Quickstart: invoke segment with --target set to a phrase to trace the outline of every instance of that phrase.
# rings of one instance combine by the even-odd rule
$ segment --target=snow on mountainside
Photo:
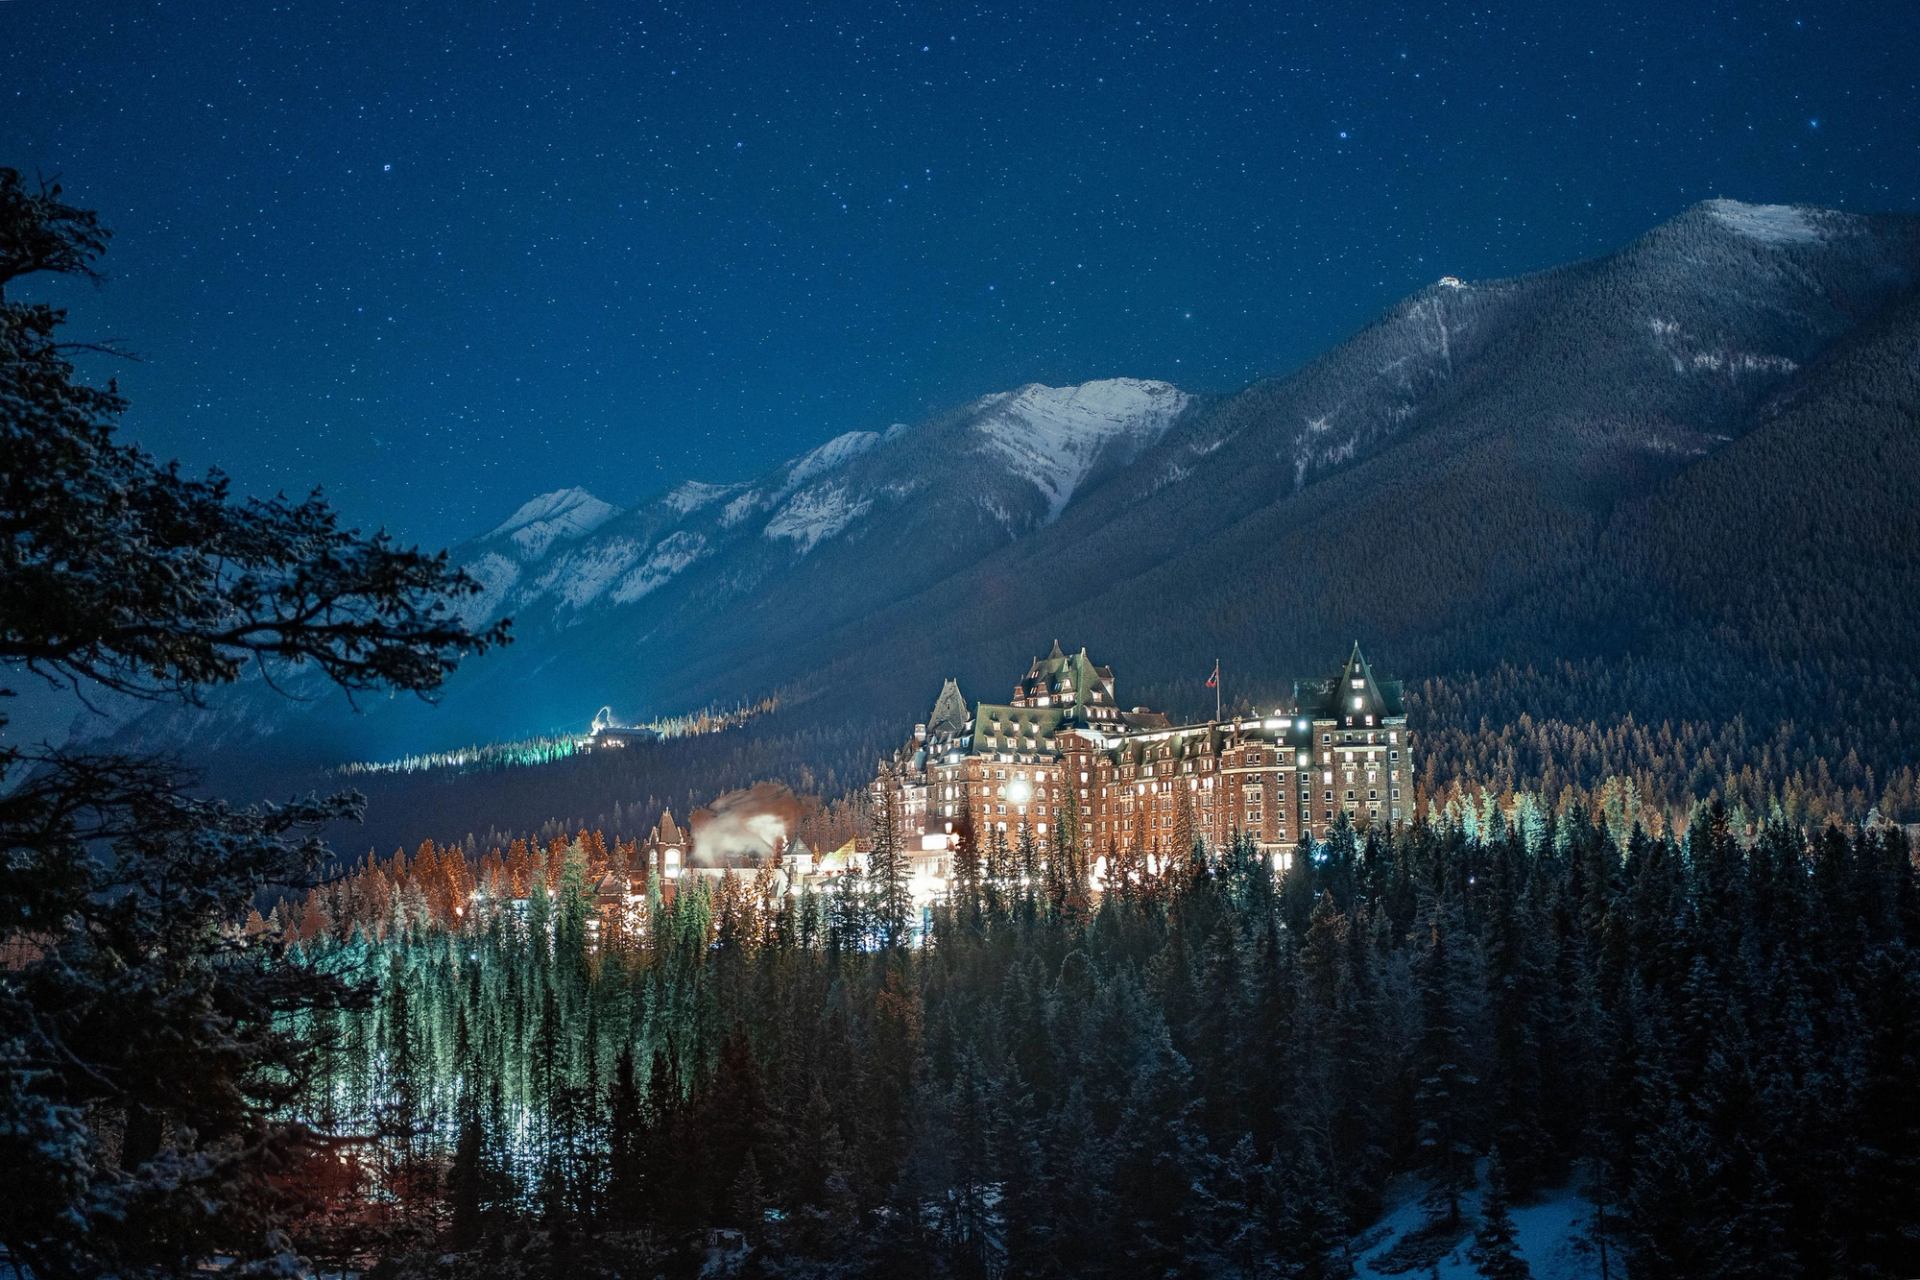
[[[1018,390],[980,399],[972,408],[980,417],[972,429],[984,439],[984,449],[997,454],[1014,474],[1032,483],[1048,500],[1047,523],[1058,518],[1105,449],[1117,445],[1125,450],[1129,462],[1146,446],[1158,441],[1191,400],[1184,392],[1165,382],[1118,378],[1065,387],[1031,384]]]
[[[1718,222],[1752,240],[1771,245],[1808,244],[1826,239],[1831,230],[1845,229],[1852,220],[1844,214],[1789,205],[1766,204],[1748,204],[1728,199],[1716,199],[1705,202],[1701,207]]]
[[[710,553],[706,539],[696,533],[678,530],[656,545],[647,559],[622,579],[611,595],[613,603],[624,604],[641,599]]]
[[[714,484],[698,481],[685,481],[670,491],[662,500],[666,505],[684,515],[701,509],[733,492],[737,486]]]
[[[770,539],[792,540],[803,555],[825,538],[834,536],[871,509],[874,501],[870,498],[852,499],[844,486],[830,485],[802,491],[787,503],[766,526],[764,533]]]
[[[482,587],[478,593],[461,601],[458,608],[459,615],[468,626],[477,627],[498,615],[509,593],[520,580],[520,566],[513,559],[496,551],[490,551],[464,563],[462,567]]]
[[[994,544],[1053,521],[1097,473],[1128,464],[1161,437],[1191,402],[1187,394],[1164,382],[1116,379],[1065,387],[1030,386],[981,398],[920,431],[896,422],[883,431],[847,431],[747,482],[728,484],[686,481],[626,512],[574,488],[533,498],[469,549],[465,566],[484,588],[462,611],[471,623],[515,613],[524,627],[548,621],[570,627],[588,607],[637,603],[702,564],[695,589],[711,600],[752,591],[753,584],[792,569],[828,542],[870,525],[879,531],[876,548],[901,534],[900,522],[932,517],[912,499],[955,484],[998,513]],[[943,547],[959,547],[980,530],[947,525],[938,537]],[[885,579],[884,563],[870,570]]]
[[[881,433],[870,431],[852,431],[843,434],[805,454],[787,467],[786,482],[789,489],[861,455],[882,441]]]
[[[589,533],[620,513],[618,509],[577,486],[541,495],[530,500],[488,535],[488,539],[509,538],[528,558],[538,558],[557,540],[577,538]]]
[[[722,526],[731,527],[741,523],[759,512],[774,508],[807,481],[839,468],[869,451],[884,439],[881,433],[870,431],[851,431],[837,437],[784,465],[772,483],[756,486],[726,505],[721,517]]]

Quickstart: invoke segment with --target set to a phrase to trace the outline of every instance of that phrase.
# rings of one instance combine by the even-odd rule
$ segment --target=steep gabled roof
[[[1342,720],[1348,717],[1372,715],[1378,719],[1405,716],[1402,682],[1376,679],[1356,640],[1339,674],[1329,680],[1297,682],[1295,688],[1296,703],[1301,711],[1320,719]]]
[[[956,680],[947,679],[929,717],[928,732],[930,738],[964,731],[971,717],[967,705]]]

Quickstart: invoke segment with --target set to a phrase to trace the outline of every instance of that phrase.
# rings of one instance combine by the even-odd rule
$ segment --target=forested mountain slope
[[[1689,565],[1698,576],[1747,579],[1764,596],[1753,540],[1771,542],[1775,561],[1805,561],[1773,519],[1753,528],[1751,516],[1824,482],[1779,449],[1743,448],[1723,465],[1718,452],[1758,428],[1794,435],[1805,449],[1853,455],[1837,466],[1873,468],[1868,438],[1911,449],[1913,346],[1899,319],[1913,304],[1915,224],[1804,214],[1761,223],[1809,228],[1806,240],[1763,239],[1709,205],[1690,212],[1612,258],[1489,287],[1434,287],[1297,375],[1257,386],[1185,424],[1128,476],[950,589],[941,606],[994,588],[1001,621],[1017,632],[1099,635],[1103,652],[1146,676],[1223,648],[1247,670],[1293,673],[1360,634],[1408,673],[1624,653],[1674,624],[1636,622],[1638,596],[1669,584],[1642,576]],[[1837,546],[1875,550],[1881,565],[1913,564],[1896,467],[1859,478],[1871,498],[1822,535],[1837,592],[1852,586]],[[1716,559],[1675,510],[1720,523],[1738,556]],[[1665,592],[1669,610],[1723,609],[1728,599]],[[917,601],[903,612],[901,631],[941,607]],[[1184,455],[1193,458],[1178,485],[1155,484]],[[1152,625],[1115,627],[1116,616]]]

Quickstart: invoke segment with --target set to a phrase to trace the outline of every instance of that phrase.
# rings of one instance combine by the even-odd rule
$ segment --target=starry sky
[[[742,479],[839,432],[914,420],[992,390],[1117,375],[1166,378],[1194,391],[1226,390],[1296,366],[1439,274],[1508,275],[1603,251],[1711,195],[1875,210],[1920,208],[1920,6],[1907,0],[1842,3],[1203,3],[583,3],[0,0],[0,163],[54,176],[117,230],[104,289],[55,286],[80,336],[124,338],[144,359],[109,369],[136,403],[125,430],[158,454],[227,469],[246,490],[324,488],[355,522],[437,542],[482,532],[535,492],[576,484],[623,504],[685,479]]]

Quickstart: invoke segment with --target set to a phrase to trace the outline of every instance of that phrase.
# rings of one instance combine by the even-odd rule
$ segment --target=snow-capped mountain
[[[941,534],[922,554],[945,564],[958,549],[977,553],[1058,519],[1079,494],[1130,464],[1190,409],[1193,398],[1165,382],[1115,378],[1068,387],[1029,386],[981,398],[923,427],[847,431],[746,484],[726,485],[689,480],[627,512],[577,488],[536,496],[495,529],[460,552],[463,563],[485,589],[466,609],[472,622],[512,613],[522,628],[575,626],[584,611],[641,604],[686,574],[697,580],[697,592],[707,606],[758,593],[769,579],[797,572],[801,563],[830,549],[844,551],[835,563],[875,551],[890,558],[892,541],[928,524],[929,512],[940,512]],[[875,565],[883,579],[901,580],[900,566]]]
[[[1115,379],[1059,389],[1032,384],[1013,392],[984,398],[971,407],[977,416],[972,428],[1015,475],[1031,481],[1048,500],[1047,521],[1056,520],[1109,450],[1117,450],[1130,462],[1147,444],[1156,443],[1191,402],[1190,397],[1168,383]]]
[[[581,488],[568,488],[539,496],[527,502],[488,536],[507,539],[523,553],[537,557],[557,540],[578,538],[590,533],[619,513],[617,508],[596,498]]]
[[[1139,671],[1201,670],[1218,649],[1277,672],[1304,670],[1363,634],[1403,671],[1557,659],[1630,643],[1618,619],[1656,610],[1663,644],[1685,634],[1735,645],[1774,604],[1705,605],[1731,588],[1686,577],[1694,542],[1713,536],[1741,555],[1775,554],[1772,527],[1798,507],[1841,502],[1856,516],[1911,508],[1873,496],[1901,470],[1905,437],[1882,438],[1884,411],[1920,415],[1920,391],[1905,401],[1920,332],[1920,220],[1718,200],[1696,206],[1609,256],[1500,281],[1443,279],[1413,292],[1370,325],[1297,371],[1218,398],[1132,378],[1002,390],[915,425],[833,424],[820,445],[749,480],[689,480],[628,507],[575,488],[538,496],[456,553],[485,587],[469,617],[513,616],[516,644],[464,670],[437,710],[398,703],[321,734],[330,712],[305,719],[333,755],[441,747],[562,727],[606,703],[635,718],[781,690],[823,724],[854,714],[910,718],[930,679],[952,671],[983,692],[1056,634],[1098,641],[1102,659]],[[1881,459],[1844,500],[1821,488],[1855,459]],[[1705,524],[1675,526],[1659,504],[1695,490]],[[1783,430],[1822,461],[1762,464]],[[1827,567],[1884,563],[1875,546],[1836,550]],[[1847,537],[1899,544],[1894,525]],[[1774,495],[1761,510],[1728,496],[1750,490]]]

